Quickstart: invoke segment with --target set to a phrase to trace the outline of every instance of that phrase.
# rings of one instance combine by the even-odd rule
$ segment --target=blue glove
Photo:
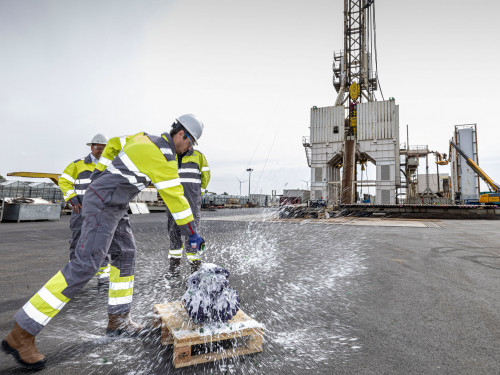
[[[189,236],[189,239],[191,250],[196,250],[197,253],[201,251],[204,251],[205,246],[205,242],[201,236],[198,236],[200,235],[196,233]]]

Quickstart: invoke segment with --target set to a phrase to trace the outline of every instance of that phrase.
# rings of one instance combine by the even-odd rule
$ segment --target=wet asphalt
[[[242,310],[265,326],[263,353],[179,369],[172,367],[172,347],[161,347],[158,331],[152,330],[139,339],[112,340],[105,337],[107,290],[97,288],[97,279],[92,279],[37,337],[37,348],[48,357],[47,367],[36,374],[345,374],[500,374],[500,221],[442,220],[429,227],[405,226],[353,225],[327,224],[323,221],[284,222],[263,220],[260,209],[235,209],[204,213],[201,232],[207,242],[206,261],[224,266],[231,272],[229,284],[240,293]],[[13,326],[13,315],[51,277],[67,262],[70,216],[63,216],[59,222],[0,223],[0,337],[4,337]],[[188,275],[188,266],[183,258],[181,282],[170,283],[161,277],[168,270],[166,218],[163,213],[146,215],[132,215],[131,219],[137,245],[136,276],[132,316],[140,323],[151,324],[153,304],[179,300],[184,290],[182,282]],[[25,374],[12,357],[1,353],[0,374]]]

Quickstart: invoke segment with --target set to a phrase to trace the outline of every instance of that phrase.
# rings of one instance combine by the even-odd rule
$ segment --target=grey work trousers
[[[74,260],[75,256],[75,249],[77,245],[79,239],[81,235],[83,221],[82,210],[79,214],[76,211],[72,210],[70,221],[70,229],[72,233],[71,238],[69,241],[70,246],[69,261]],[[109,257],[107,254],[103,262],[100,266],[100,270],[107,267],[109,263]],[[79,209],[83,210],[82,208]]]
[[[44,327],[64,306],[54,304],[55,298],[60,295],[70,299],[93,277],[109,251],[111,259],[111,268],[108,309],[108,313],[113,314],[126,313],[130,311],[133,291],[133,278],[135,263],[135,252],[136,248],[127,213],[128,209],[128,197],[120,197],[120,192],[116,193],[119,188],[113,187],[99,189],[97,193],[89,188],[85,196],[82,214],[83,218],[82,232],[76,248],[74,260],[69,262],[36,294],[15,315],[15,319],[22,328],[34,335],[38,334]],[[114,284],[129,284],[126,289],[119,286],[115,288]]]
[[[184,239],[177,224],[176,223],[174,218],[167,208],[167,226],[169,237],[170,242],[169,253],[169,258],[182,258],[183,242],[185,247],[188,260],[191,263],[193,259],[198,259],[198,256],[193,256],[190,250],[189,236],[188,238],[187,235]],[[200,224],[201,218],[199,214],[194,216],[196,228],[200,228]]]

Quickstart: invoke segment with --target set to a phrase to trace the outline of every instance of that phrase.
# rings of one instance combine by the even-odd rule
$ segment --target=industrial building
[[[453,197],[459,202],[464,203],[478,202],[480,193],[480,186],[479,175],[475,173],[472,169],[459,154],[455,148],[451,148],[451,161],[450,165],[452,178],[451,191]],[[452,141],[472,159],[477,164],[479,164],[478,155],[477,132],[477,128],[476,124],[471,124],[467,125],[456,125]]]
[[[338,95],[333,106],[310,108],[310,134],[302,139],[308,165],[311,169],[311,200],[325,200],[329,206],[349,205],[360,203],[380,205],[411,204],[480,204],[480,177],[485,181],[493,194],[498,194],[498,186],[478,166],[477,124],[456,125],[451,140],[448,156],[430,148],[426,145],[410,146],[408,135],[405,146],[400,147],[399,107],[393,98],[377,100],[375,93],[380,85],[377,71],[376,42],[374,26],[374,12],[369,12],[374,1],[354,0],[344,0],[344,49],[333,53],[333,85]],[[362,175],[369,163],[375,166],[375,179],[369,179]],[[450,178],[442,178],[438,166],[450,164]],[[375,197],[363,193],[363,188],[375,188]],[[485,202],[498,205],[498,195],[494,197]],[[425,167],[425,172],[418,174]]]
[[[393,100],[378,102],[370,102],[357,104],[357,127],[356,135],[346,136],[345,127],[345,111],[344,106],[336,106],[311,109],[311,134],[309,139],[305,139],[306,147],[310,147],[311,186],[312,199],[323,199],[332,204],[340,202],[341,192],[348,188],[349,194],[343,203],[354,203],[356,187],[366,185],[376,186],[376,204],[396,204],[396,188],[400,186],[399,137],[399,124],[398,107]],[[364,181],[356,179],[356,164],[362,165],[369,162],[376,165],[376,177],[374,181]],[[348,182],[342,179],[342,172],[346,167],[346,163],[352,169],[349,175],[354,177]],[[351,151],[348,147],[354,147]]]
[[[379,85],[376,69],[376,51],[368,41],[373,30],[368,27],[370,19],[374,15],[368,11],[372,2],[345,0],[344,5],[344,50],[334,53],[333,72],[333,84],[338,94],[334,106],[311,109],[310,136],[303,139],[309,166],[311,167],[311,199],[324,199],[330,204],[351,204],[357,201],[357,188],[363,186],[374,186],[376,190],[376,204],[396,204],[396,191],[401,185],[400,174],[399,131],[399,108],[394,99],[377,101],[375,95]],[[358,165],[363,170],[368,162],[376,166],[375,180],[365,181],[358,177]]]

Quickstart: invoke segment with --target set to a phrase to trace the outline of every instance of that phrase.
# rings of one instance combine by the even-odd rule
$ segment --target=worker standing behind
[[[81,234],[83,220],[81,212],[84,195],[91,181],[90,176],[94,170],[103,151],[107,143],[107,137],[102,134],[96,134],[87,145],[90,146],[91,152],[84,158],[78,159],[68,165],[63,172],[58,181],[58,184],[63,194],[65,202],[69,202],[72,206],[72,210],[70,222],[70,227],[72,234],[70,242],[70,249],[69,260],[72,261],[75,257],[75,249]],[[96,274],[99,278],[99,283],[109,279],[109,258],[107,255]]]
[[[199,227],[201,216],[201,205],[202,197],[210,180],[210,168],[204,155],[198,150],[191,149],[186,153],[182,155],[177,155],[177,159],[179,172],[180,181],[184,189],[184,195],[188,200],[191,207],[197,228]],[[202,252],[196,252],[191,250],[191,246],[187,240],[183,241],[181,233],[171,213],[167,210],[168,224],[168,229],[170,240],[170,246],[168,254],[170,261],[170,276],[175,277],[180,276],[180,266],[184,244],[186,241],[186,255],[191,268],[192,273],[198,270],[201,265],[201,260]]]
[[[62,309],[89,280],[96,272],[109,251],[111,259],[111,266],[108,305],[108,318],[107,335],[137,335],[143,328],[131,320],[130,315],[134,283],[135,255],[136,247],[127,212],[129,202],[134,199],[141,190],[153,183],[173,216],[183,235],[188,235],[191,243],[197,250],[204,246],[204,241],[197,232],[192,212],[180,182],[175,154],[182,154],[189,150],[201,136],[204,124],[193,115],[184,115],[177,119],[170,134],[164,133],[158,137],[141,132],[133,136],[109,141],[93,174],[94,178],[86,191],[82,208],[83,223],[81,236],[76,247],[74,260],[69,262],[46,283],[14,316],[16,324],[2,342],[3,351],[14,356],[18,363],[26,368],[37,369],[44,367],[47,359],[36,348],[35,337]],[[117,155],[115,147],[118,143],[122,145]],[[103,172],[101,161],[108,164]],[[106,159],[112,161],[109,165]]]

